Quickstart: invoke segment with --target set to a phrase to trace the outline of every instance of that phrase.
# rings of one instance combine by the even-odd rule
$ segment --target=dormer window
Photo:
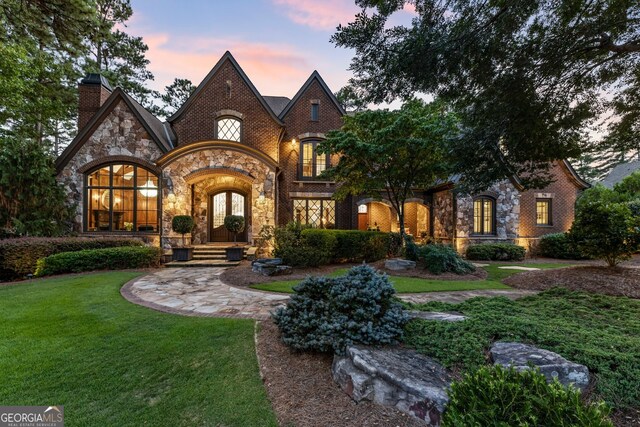
[[[240,120],[230,117],[225,117],[217,120],[216,125],[216,131],[217,139],[222,140],[241,142],[241,131],[242,123]]]

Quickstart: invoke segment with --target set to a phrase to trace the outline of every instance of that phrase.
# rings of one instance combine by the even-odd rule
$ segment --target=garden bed
[[[332,356],[324,354],[296,353],[288,349],[281,341],[279,331],[272,321],[260,322],[257,338],[257,352],[265,386],[280,425],[293,425],[298,427],[333,426],[425,426],[422,422],[394,409],[381,406],[368,402],[355,403],[334,382],[331,376]]]
[[[613,268],[598,266],[579,266],[560,269],[555,269],[526,272],[508,277],[502,282],[517,289],[544,290],[559,286],[565,287],[569,289],[603,294],[615,296],[624,296],[632,298],[640,298],[640,268],[619,267]]]

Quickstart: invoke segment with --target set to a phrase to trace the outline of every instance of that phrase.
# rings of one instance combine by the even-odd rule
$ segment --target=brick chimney
[[[106,78],[97,73],[90,73],[80,81],[78,88],[79,98],[78,121],[78,130],[81,130],[91,119],[111,94],[112,90]]]

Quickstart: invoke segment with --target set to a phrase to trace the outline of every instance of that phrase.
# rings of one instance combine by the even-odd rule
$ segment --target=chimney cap
[[[86,85],[101,85],[105,87],[108,91],[113,91],[108,81],[105,77],[98,73],[89,73],[82,79],[80,83]]]

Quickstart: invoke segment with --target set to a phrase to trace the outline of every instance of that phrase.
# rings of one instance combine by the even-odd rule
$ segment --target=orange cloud
[[[354,0],[325,0],[321,1],[313,0],[273,0],[274,4],[282,7],[289,19],[298,24],[321,30],[334,30],[338,24],[345,24],[353,20],[354,16],[359,12],[359,8],[355,4]]]
[[[301,85],[314,68],[304,55],[291,46],[248,42],[234,39],[214,38],[184,38],[160,34],[150,34],[143,37],[149,49],[146,55],[150,62],[148,68],[154,73],[155,79],[152,85],[155,90],[162,90],[177,77],[190,79],[195,85],[199,84],[227,49],[232,53],[250,79],[262,94],[292,96],[298,88],[294,85]]]

